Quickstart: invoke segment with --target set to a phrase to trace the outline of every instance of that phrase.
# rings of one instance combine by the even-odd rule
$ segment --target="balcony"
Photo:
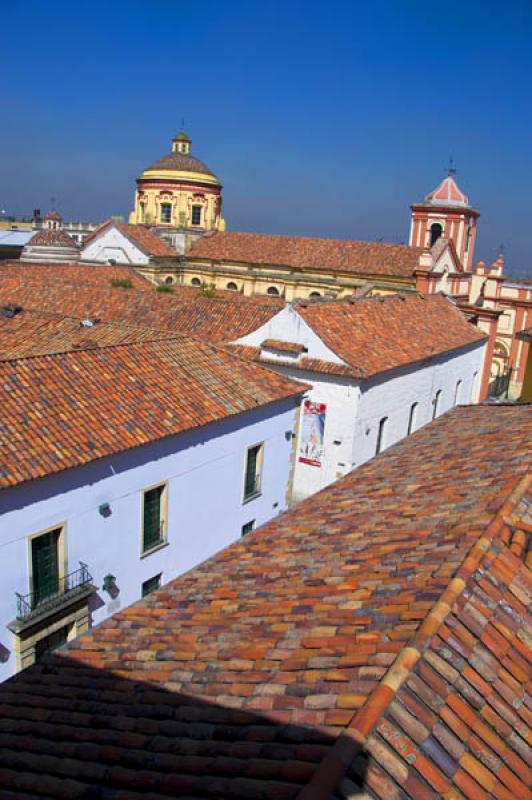
[[[40,619],[61,613],[70,606],[89,597],[95,590],[87,565],[81,562],[78,569],[58,579],[57,588],[53,593],[31,592],[25,595],[16,593],[17,601],[17,611],[16,620],[9,626],[12,631],[16,628],[17,632],[34,624]]]

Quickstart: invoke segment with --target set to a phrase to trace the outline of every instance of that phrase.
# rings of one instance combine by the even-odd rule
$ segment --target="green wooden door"
[[[56,529],[33,539],[32,548],[33,605],[36,605],[59,591],[59,572],[58,545],[60,529]]]

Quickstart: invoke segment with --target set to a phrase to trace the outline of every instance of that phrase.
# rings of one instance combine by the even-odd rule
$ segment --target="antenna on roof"
[[[447,172],[448,176],[453,176],[455,175],[457,170],[456,171],[455,163],[451,155],[449,159],[449,164],[447,168]]]

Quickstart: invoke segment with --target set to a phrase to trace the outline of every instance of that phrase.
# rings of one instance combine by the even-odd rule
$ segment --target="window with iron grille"
[[[162,513],[163,501],[163,494],[165,489],[165,485],[161,485],[144,492],[143,501],[143,552],[151,549],[164,542],[164,522]]]
[[[195,225],[200,225],[201,223],[202,206],[197,205],[193,205],[192,208],[192,224]]]
[[[160,588],[161,582],[162,573],[160,573],[143,582],[141,588],[141,596],[144,597],[156,590]]]
[[[262,443],[249,448],[247,453],[244,488],[244,500],[247,500],[259,494],[261,489],[261,477],[262,455],[263,445]]]

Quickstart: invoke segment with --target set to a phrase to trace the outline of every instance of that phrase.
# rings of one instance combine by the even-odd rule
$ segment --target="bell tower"
[[[456,171],[451,160],[447,175],[439,185],[425,197],[424,202],[411,204],[411,220],[409,245],[431,249],[439,238],[452,240],[463,270],[470,271],[473,261],[477,222],[480,214],[470,206],[468,198],[459,188],[454,177]]]

